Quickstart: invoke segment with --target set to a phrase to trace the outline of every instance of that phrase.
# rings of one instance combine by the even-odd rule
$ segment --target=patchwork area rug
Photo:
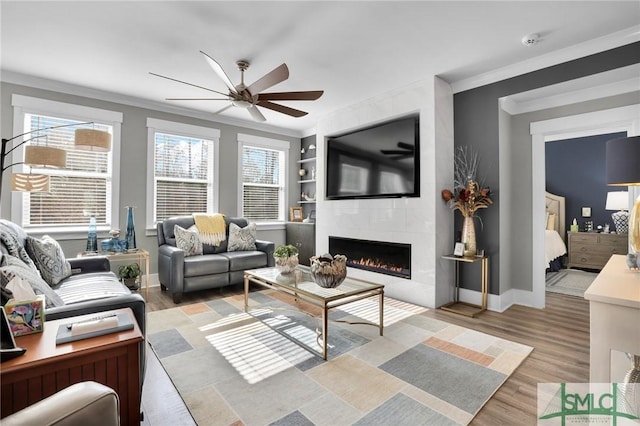
[[[304,305],[282,294],[267,290],[250,293],[251,312],[243,313],[243,296],[237,296],[148,313],[147,339],[198,425],[408,425],[426,424],[441,425],[467,424],[530,353],[533,348],[423,316],[424,308],[385,297],[384,336],[379,336],[378,328],[370,325],[329,322],[329,360],[322,360],[315,330],[319,325],[314,318],[293,310]],[[378,298],[363,300],[331,311],[330,320],[358,322],[377,322]],[[317,309],[304,304],[305,308],[319,314]]]
[[[588,272],[574,269],[563,269],[558,272],[551,272],[546,274],[546,291],[581,297],[584,297],[584,293],[597,276],[597,273]]]

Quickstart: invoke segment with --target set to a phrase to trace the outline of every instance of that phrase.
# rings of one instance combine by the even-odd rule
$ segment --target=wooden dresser
[[[626,254],[628,249],[628,234],[612,234],[577,232],[568,232],[568,251],[569,257],[568,268],[585,268],[601,270],[613,254]]]

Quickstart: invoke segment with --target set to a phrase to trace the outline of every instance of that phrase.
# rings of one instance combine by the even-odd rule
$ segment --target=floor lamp
[[[30,141],[37,139],[46,138],[46,135],[39,135],[22,141],[10,148],[10,144],[15,140],[21,137],[37,132],[59,128],[93,124],[93,122],[82,122],[41,128],[18,135],[8,139],[2,139],[0,150],[0,193],[2,192],[3,176],[6,169],[22,163],[28,166],[66,168],[66,149],[45,146],[30,145],[25,148],[24,161],[5,164],[7,156],[17,148]],[[107,152],[111,149],[111,136],[108,132],[92,129],[77,129],[74,136],[74,145],[76,149]],[[24,173],[13,173],[11,177],[11,191],[39,192],[44,191],[49,191],[49,176],[40,174]]]
[[[640,136],[635,136],[606,141],[606,173],[608,186],[640,186]],[[626,405],[633,414],[640,415],[640,354],[627,354],[633,365],[625,376],[620,392],[623,394]],[[638,259],[640,254],[640,197],[635,201],[629,217],[629,242],[632,253],[627,254],[627,263],[630,268],[636,270],[640,268],[640,263]]]

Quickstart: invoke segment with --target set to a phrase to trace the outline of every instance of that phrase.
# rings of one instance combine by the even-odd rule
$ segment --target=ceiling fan
[[[388,150],[384,149],[380,150],[382,154],[391,156],[393,156],[389,158],[396,159],[402,159],[406,158],[413,157],[415,148],[414,146],[404,142],[398,142],[396,146],[400,149],[394,150]]]
[[[218,62],[204,52],[200,51],[219,78],[223,81],[229,90],[226,94],[215,90],[151,72],[152,75],[185,84],[219,94],[223,98],[167,98],[167,100],[223,100],[230,101],[230,104],[215,112],[215,115],[231,107],[246,108],[254,120],[262,122],[267,120],[257,107],[262,107],[294,117],[301,117],[309,113],[282,105],[271,101],[309,101],[316,100],[322,95],[324,91],[306,91],[261,93],[265,90],[289,78],[289,68],[283,63],[247,87],[244,82],[244,72],[249,66],[249,61],[239,60],[236,64],[241,74],[241,82],[237,85],[233,84]]]

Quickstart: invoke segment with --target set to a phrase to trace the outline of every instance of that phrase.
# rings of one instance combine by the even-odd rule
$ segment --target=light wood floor
[[[534,351],[487,403],[473,420],[471,425],[536,425],[537,383],[589,382],[589,306],[586,300],[576,297],[547,293],[546,308],[542,310],[515,305],[503,313],[486,311],[477,318],[471,318],[435,309],[428,311],[427,316],[534,347]],[[156,383],[168,383],[163,391],[154,393],[163,396],[154,402],[155,397],[143,399],[146,419],[163,418],[154,411],[167,409],[167,399],[177,395],[169,381],[162,382],[148,376],[145,380],[152,380]],[[227,288],[184,294],[181,306],[242,293],[242,284]],[[148,310],[153,311],[175,307],[169,294],[161,292],[158,286],[149,290]],[[173,416],[184,411],[176,410],[176,406],[169,406]],[[163,423],[144,422],[145,426],[155,426]],[[161,369],[150,369],[147,374],[153,371],[163,373]]]

